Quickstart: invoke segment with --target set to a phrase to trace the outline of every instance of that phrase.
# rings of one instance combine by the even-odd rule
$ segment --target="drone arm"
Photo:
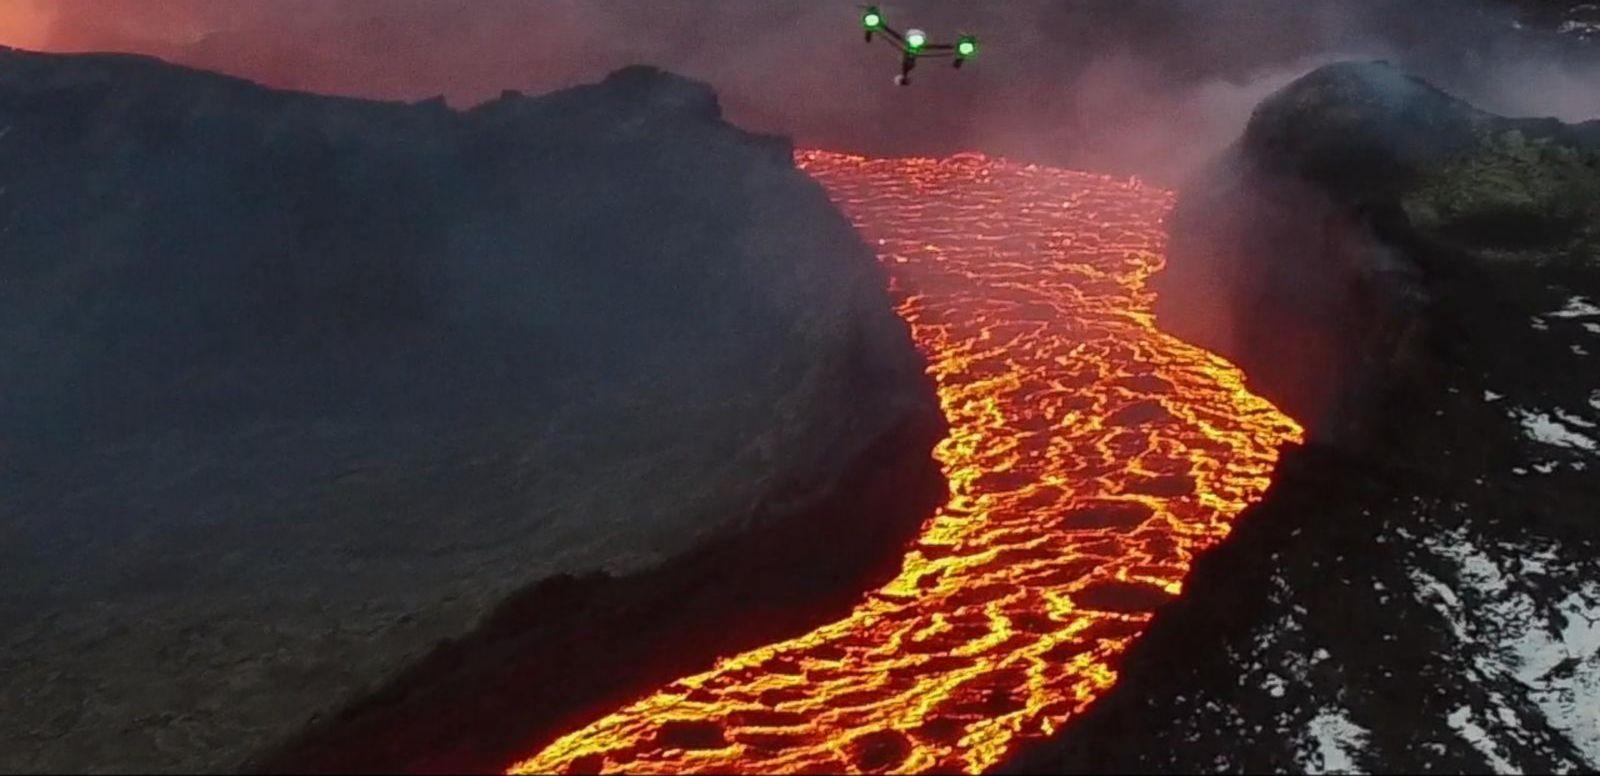
[[[896,43],[907,55],[918,58],[937,58],[954,56],[956,48],[954,44],[925,44],[921,49],[914,52],[908,50],[906,39],[902,33],[885,23],[881,23],[877,28],[868,32],[884,35]]]

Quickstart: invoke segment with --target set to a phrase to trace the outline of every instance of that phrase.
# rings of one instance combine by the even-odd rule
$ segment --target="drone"
[[[978,52],[977,36],[963,33],[954,44],[930,42],[928,34],[921,29],[911,28],[903,34],[888,25],[883,14],[877,6],[866,6],[861,18],[865,40],[869,45],[876,34],[881,34],[898,45],[901,52],[901,71],[893,80],[902,87],[910,84],[910,73],[920,58],[953,58],[953,66],[959,70],[967,60],[974,58]]]

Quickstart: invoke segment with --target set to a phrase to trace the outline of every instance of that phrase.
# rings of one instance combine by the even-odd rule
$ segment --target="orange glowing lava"
[[[907,551],[900,576],[864,599],[849,616],[792,640],[725,657],[706,673],[685,677],[553,743],[512,771],[755,772],[984,771],[1025,738],[1047,735],[1114,682],[1113,661],[1141,631],[1162,599],[1177,594],[1194,556],[1227,535],[1233,518],[1267,488],[1279,445],[1301,437],[1299,425],[1242,386],[1243,374],[1225,360],[1156,330],[1145,280],[1160,268],[1170,193],[1133,182],[964,155],[946,159],[872,159],[806,150],[797,163],[824,185],[890,267],[916,340],[928,356],[951,432],[935,451],[950,483],[950,498]]]

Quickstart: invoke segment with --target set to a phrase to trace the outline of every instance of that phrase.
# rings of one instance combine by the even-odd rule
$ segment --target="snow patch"
[[[1410,573],[1419,600],[1441,614],[1458,641],[1454,651],[1466,659],[1466,674],[1471,683],[1489,690],[1490,708],[1479,711],[1465,704],[1448,717],[1449,726],[1476,749],[1497,772],[1524,770],[1507,761],[1532,747],[1551,752],[1540,731],[1522,724],[1522,719],[1535,712],[1584,759],[1571,764],[1577,770],[1591,770],[1600,764],[1600,581],[1588,578],[1563,598],[1543,606],[1531,591],[1562,584],[1556,579],[1584,579],[1563,566],[1552,549],[1503,544],[1500,548],[1514,564],[1513,574],[1507,573],[1461,529],[1423,542],[1429,553],[1451,566],[1457,583],[1453,588],[1427,572],[1413,567]]]
[[[1504,395],[1493,392],[1494,391],[1484,390],[1484,400],[1491,403],[1503,399]]]
[[[1368,731],[1352,722],[1343,710],[1329,708],[1323,710],[1308,723],[1308,734],[1313,747],[1301,764],[1307,774],[1348,774],[1360,772],[1352,758],[1363,750],[1368,738]]]
[[[1520,419],[1527,436],[1538,442],[1559,447],[1580,449],[1593,452],[1600,448],[1594,440],[1569,428],[1566,424],[1554,419],[1547,413],[1518,409],[1514,412]],[[1584,423],[1579,427],[1592,427],[1593,424]],[[1557,410],[1558,415],[1564,414]]]
[[[1567,412],[1561,409],[1557,409],[1553,412],[1559,420],[1564,423],[1581,428],[1592,429],[1596,427],[1595,423],[1583,418]]]
[[[1447,717],[1448,725],[1487,759],[1495,773],[1511,773],[1520,771],[1501,756],[1498,746],[1484,729],[1472,720],[1473,712],[1470,706],[1463,706]]]
[[[1591,767],[1600,764],[1600,585],[1591,584],[1585,590],[1572,593],[1556,607],[1564,626],[1558,629],[1526,628],[1510,647],[1521,665],[1517,677],[1531,689],[1530,695],[1552,726],[1567,733],[1572,743],[1589,761]]]
[[[1553,317],[1568,319],[1594,317],[1600,317],[1600,308],[1589,302],[1588,298],[1581,296],[1577,296],[1570,299],[1567,304],[1562,310],[1547,314]]]
[[[1263,680],[1263,685],[1268,692],[1273,698],[1282,698],[1286,693],[1286,688],[1284,680],[1276,674],[1270,673]]]

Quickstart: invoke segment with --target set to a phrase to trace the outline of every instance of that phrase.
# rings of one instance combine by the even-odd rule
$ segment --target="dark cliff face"
[[[723,122],[710,87],[646,67],[625,68],[599,83],[532,99],[512,92],[469,111],[292,94],[138,57],[38,55],[3,49],[0,63],[0,387],[0,490],[4,490],[0,656],[0,769],[229,768],[369,690],[444,639],[463,635],[511,593],[552,575],[658,569],[744,532],[793,532],[843,488],[878,487],[843,475],[854,461],[876,460],[907,495],[881,514],[846,512],[865,527],[834,526],[848,558],[890,556],[942,489],[928,451],[943,427],[930,379],[887,294],[884,272],[819,186],[793,167],[787,140],[748,134]],[[684,587],[741,584],[700,563]],[[826,567],[846,585],[873,565]],[[768,557],[809,551],[800,544],[764,542]],[[670,625],[672,601],[655,612]]]
[[[602,84],[537,100],[509,97],[460,115],[438,104],[411,106],[309,98],[121,56],[71,60],[12,53],[0,78],[4,103],[6,315],[8,374],[5,437],[62,439],[64,428],[90,436],[265,418],[422,411],[474,401],[487,407],[555,376],[614,378],[648,358],[662,380],[696,380],[728,366],[690,355],[736,358],[783,351],[793,333],[777,300],[811,291],[800,283],[837,282],[851,294],[839,304],[862,309],[881,299],[878,270],[838,216],[828,217],[809,253],[822,282],[799,276],[768,300],[748,291],[777,271],[797,275],[772,249],[748,250],[751,240],[784,238],[779,206],[824,219],[828,207],[773,142],[722,126],[710,87],[642,68],[620,71]],[[902,355],[887,368],[916,372]],[[694,343],[710,341],[720,349],[694,354]],[[880,310],[875,330],[896,329]]]
[[[1600,367],[1600,240],[1600,127],[1486,115],[1382,64],[1344,64],[1313,72],[1263,104],[1234,152],[1184,191],[1159,315],[1164,325],[1243,362],[1256,389],[1276,398],[1310,425],[1312,443],[1285,456],[1265,501],[1245,513],[1231,539],[1197,563],[1182,597],[1164,610],[1126,659],[1120,684],[1053,742],[1018,758],[1018,770],[1121,771],[1489,771],[1590,770],[1600,765],[1600,734],[1591,711],[1600,704],[1600,589],[1595,583],[1600,545]]]
[[[1477,263],[1458,254],[1481,249],[1544,264],[1594,250],[1600,193],[1594,182],[1600,151],[1600,122],[1571,126],[1552,120],[1513,120],[1487,114],[1385,64],[1346,63],[1318,69],[1259,105],[1242,139],[1185,189],[1173,221],[1169,270],[1155,279],[1161,323],[1168,330],[1224,353],[1245,366],[1255,387],[1306,423],[1314,440],[1355,448],[1364,443],[1371,393],[1404,372],[1435,320],[1428,312],[1435,286],[1476,271]]]

